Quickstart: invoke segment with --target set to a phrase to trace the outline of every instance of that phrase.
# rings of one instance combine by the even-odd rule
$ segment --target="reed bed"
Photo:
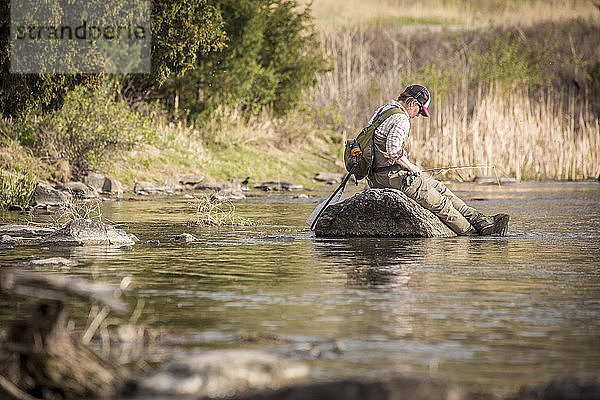
[[[597,118],[591,122],[585,120],[582,113],[576,114],[573,99],[567,104],[557,103],[550,94],[537,101],[532,100],[525,91],[507,97],[503,89],[493,86],[472,101],[477,106],[470,115],[468,111],[473,104],[469,104],[466,96],[460,96],[457,100],[437,104],[435,113],[430,121],[422,120],[414,124],[407,144],[416,162],[427,167],[437,167],[451,165],[493,165],[501,175],[524,179],[578,180],[598,177],[600,173],[600,126]],[[462,177],[470,177],[482,171],[471,171]],[[484,172],[493,176],[492,168]]]
[[[483,45],[477,35],[465,36],[462,47],[454,48],[443,40],[421,39],[429,42],[427,52],[435,52],[435,58],[427,59],[421,47],[422,43],[412,39],[424,36],[418,32],[402,32],[402,28],[370,30],[357,27],[321,34],[323,52],[334,60],[331,71],[320,76],[317,86],[310,93],[310,103],[317,111],[317,122],[339,131],[341,141],[354,136],[377,108],[395,98],[406,85],[421,77],[433,93],[432,119],[415,119],[407,145],[412,160],[426,168],[478,164],[493,165],[501,175],[524,179],[565,179],[576,180],[596,178],[600,175],[600,125],[597,112],[598,104],[594,90],[588,86],[567,87],[561,82],[550,82],[533,89],[528,84],[510,85],[500,81],[474,82],[473,52]],[[574,61],[576,54],[579,60],[593,59],[594,46],[583,45],[587,36],[585,29],[597,29],[572,25],[566,28],[583,38],[571,40],[578,46],[572,46],[573,61],[570,54],[550,54],[550,60],[561,65],[576,65],[572,68],[547,72],[550,77],[562,76],[567,84],[573,86],[572,81],[586,82],[585,74]],[[465,179],[481,173],[494,174],[490,171],[460,172]],[[525,32],[524,36],[530,41],[533,33]],[[543,37],[544,32],[533,32]]]

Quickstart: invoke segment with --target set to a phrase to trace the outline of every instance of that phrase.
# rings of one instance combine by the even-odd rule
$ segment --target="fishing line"
[[[444,172],[465,169],[474,169],[481,168],[479,169],[489,168],[493,169],[497,184],[501,187],[500,180],[497,173],[495,165],[467,165],[463,166],[462,165],[458,166],[454,166],[435,168],[422,170],[422,172],[428,172],[432,175],[436,175]]]

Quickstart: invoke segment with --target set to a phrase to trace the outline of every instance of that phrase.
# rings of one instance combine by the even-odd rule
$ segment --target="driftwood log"
[[[123,387],[124,375],[120,368],[100,357],[80,341],[72,338],[66,327],[66,314],[64,301],[68,296],[102,305],[106,308],[124,312],[127,307],[119,300],[120,290],[108,284],[87,282],[81,279],[60,275],[42,274],[9,270],[0,271],[0,290],[5,293],[29,296],[40,300],[31,317],[23,321],[14,322],[8,331],[2,345],[2,350],[13,363],[2,371],[9,374],[9,378],[0,376],[0,398],[17,399],[30,399],[32,395],[36,397],[52,397],[57,395],[62,398],[73,399],[96,397],[114,397]]]

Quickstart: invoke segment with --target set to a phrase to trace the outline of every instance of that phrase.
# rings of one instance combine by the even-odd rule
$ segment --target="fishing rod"
[[[499,186],[501,186],[499,178],[497,174],[495,165],[456,165],[458,166],[453,166],[434,168],[422,170],[421,172],[430,172],[434,175],[440,173],[448,171],[452,171],[464,169],[488,168],[492,168],[497,182]]]
[[[440,173],[440,172],[456,170],[463,169],[486,168],[492,168],[496,169],[494,165],[460,165],[456,166],[452,166],[435,168],[422,170],[422,172],[431,172]]]

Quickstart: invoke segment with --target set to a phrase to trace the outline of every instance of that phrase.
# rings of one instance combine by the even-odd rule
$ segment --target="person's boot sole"
[[[493,235],[499,235],[504,236],[506,233],[508,228],[508,224],[510,217],[508,214],[500,214],[494,217],[494,223],[487,226],[481,229],[480,235],[484,236]]]

